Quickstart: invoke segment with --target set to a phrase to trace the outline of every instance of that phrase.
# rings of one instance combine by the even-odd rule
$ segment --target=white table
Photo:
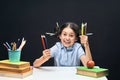
[[[98,78],[88,77],[80,75],[77,75],[76,72],[76,68],[74,67],[42,67],[38,68],[34,68],[34,73],[33,74],[34,80],[107,80],[107,78],[105,76],[103,77]]]
[[[79,75],[76,74],[76,68],[74,67],[51,67],[45,66],[47,67],[33,68],[33,75],[32,75],[28,77],[23,79],[11,78],[4,77],[0,77],[0,80],[106,80],[108,79],[104,76],[105,77],[96,78],[90,77]]]

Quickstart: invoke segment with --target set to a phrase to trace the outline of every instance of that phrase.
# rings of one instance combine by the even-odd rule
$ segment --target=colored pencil
[[[44,35],[41,35],[41,39],[43,48],[45,51],[46,47],[45,44]]]

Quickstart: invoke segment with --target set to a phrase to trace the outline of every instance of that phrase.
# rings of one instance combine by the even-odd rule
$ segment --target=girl
[[[63,24],[58,31],[58,35],[57,35],[60,40],[60,42],[57,42],[54,46],[49,49],[43,50],[43,55],[39,58],[34,61],[33,64],[34,67],[40,67],[41,65],[52,57],[54,57],[54,62],[55,66],[79,66],[80,64],[80,59],[82,63],[85,67],[87,63],[87,61],[92,60],[92,58],[89,46],[88,40],[88,36],[84,35],[79,35],[80,31],[79,33],[80,30],[78,25],[74,23],[70,22],[66,22],[68,23]],[[81,44],[78,42],[80,39]],[[83,44],[84,48],[83,50],[82,46]]]

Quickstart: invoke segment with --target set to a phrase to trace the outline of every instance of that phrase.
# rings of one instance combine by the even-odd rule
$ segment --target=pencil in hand
[[[41,35],[41,39],[43,48],[44,50],[47,49],[48,49],[47,41],[47,37],[46,39],[45,35]]]
[[[81,35],[85,35],[90,36],[88,35],[93,35],[93,33],[87,33],[87,23],[82,23],[81,26]]]

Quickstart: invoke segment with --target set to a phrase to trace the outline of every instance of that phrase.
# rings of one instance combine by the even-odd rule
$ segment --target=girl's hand
[[[80,35],[79,38],[80,36],[81,45],[82,43],[85,47],[88,43],[88,36],[84,35]]]
[[[50,49],[47,49],[43,51],[43,55],[39,58],[34,61],[33,66],[35,67],[39,67],[45,62],[50,59]]]
[[[45,58],[50,57],[50,49],[45,49],[47,50],[43,50],[43,57]]]

